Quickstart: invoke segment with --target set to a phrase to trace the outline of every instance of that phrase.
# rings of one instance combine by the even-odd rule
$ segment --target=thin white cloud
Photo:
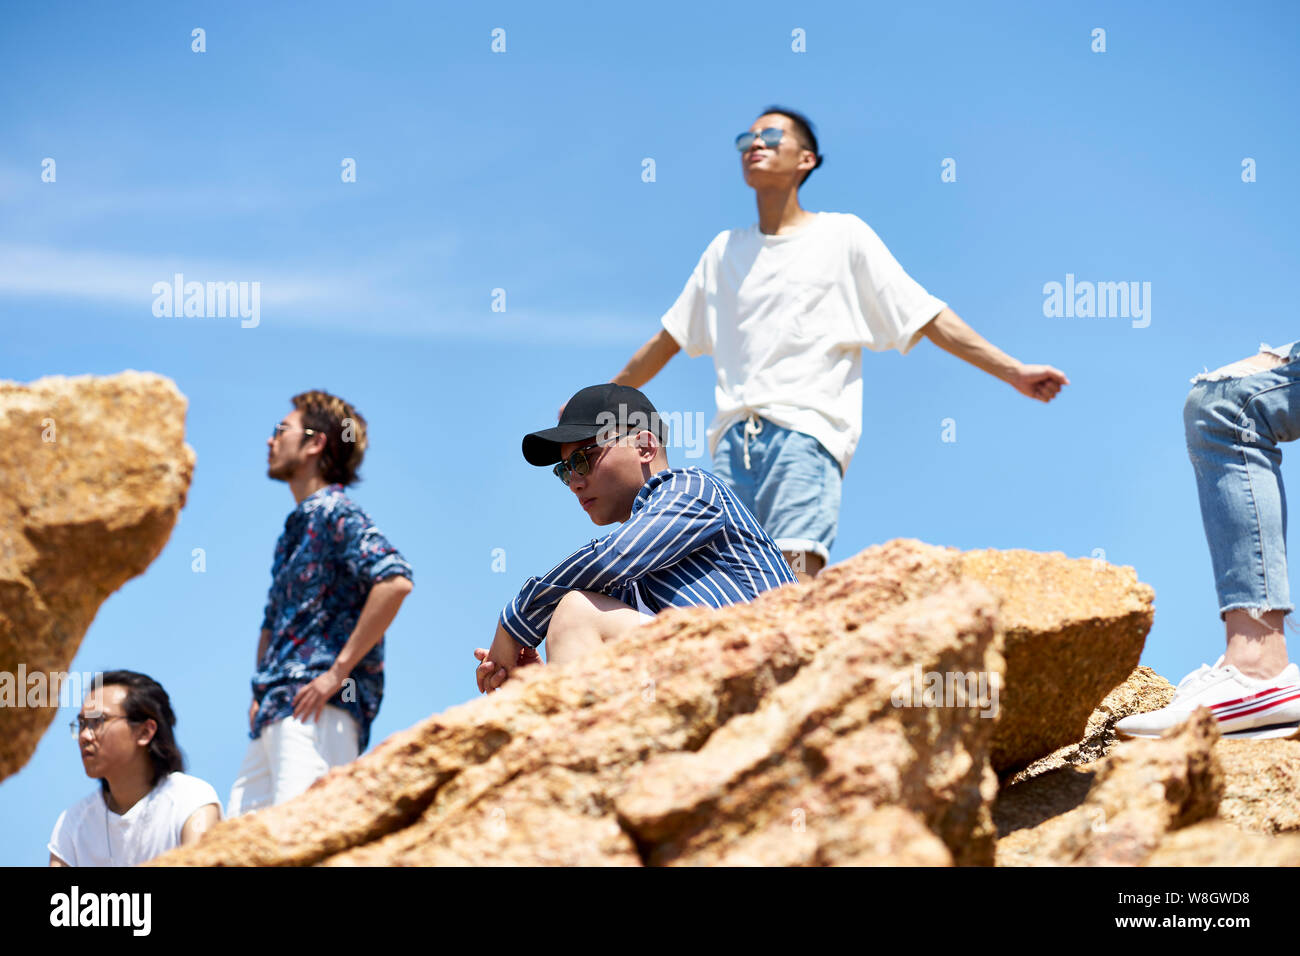
[[[639,344],[657,329],[657,316],[509,308],[505,313],[493,312],[485,290],[482,311],[448,310],[440,304],[454,297],[436,292],[440,279],[429,264],[444,260],[455,239],[434,239],[396,244],[391,250],[373,254],[365,264],[351,263],[352,271],[308,272],[174,254],[139,255],[0,242],[0,298],[52,298],[127,308],[145,321],[179,321],[153,317],[154,283],[172,281],[179,272],[186,282],[260,282],[261,326],[332,329],[425,339],[595,347]]]
[[[49,247],[0,242],[0,294],[88,299],[125,305],[139,305],[145,315],[151,315],[154,282],[171,281],[176,273],[184,274],[186,281],[260,281],[264,303],[277,305],[324,304],[338,301],[356,290],[347,279],[269,273],[261,267],[226,262],[202,261],[179,255],[127,255],[94,251],[61,250]]]

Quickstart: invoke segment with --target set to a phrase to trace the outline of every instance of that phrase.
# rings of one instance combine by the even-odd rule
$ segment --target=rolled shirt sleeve
[[[711,354],[714,346],[709,324],[708,303],[715,246],[727,233],[723,232],[718,235],[705,250],[674,304],[661,318],[661,326],[669,332],[682,350],[690,357]]]
[[[341,518],[339,532],[342,539],[343,560],[348,570],[357,580],[374,584],[388,578],[400,576],[413,579],[412,567],[360,509],[349,512]]]
[[[632,515],[618,530],[575,552],[541,577],[530,577],[515,598],[504,608],[499,623],[518,643],[536,648],[545,637],[556,606],[568,591],[581,590],[608,594],[626,588],[649,572],[674,564],[705,543],[723,528],[723,510],[714,502],[693,493],[688,483],[674,481],[659,486],[645,501],[645,506]]]
[[[853,273],[860,307],[854,317],[855,344],[878,352],[897,348],[904,355],[920,340],[922,328],[946,307],[946,303],[931,294],[905,271],[872,228],[855,215],[851,232]]]

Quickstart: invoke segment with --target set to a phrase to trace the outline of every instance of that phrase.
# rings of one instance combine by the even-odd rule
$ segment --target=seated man
[[[634,388],[606,383],[582,389],[567,403],[556,427],[529,434],[523,440],[523,456],[533,465],[551,465],[596,525],[623,522],[621,528],[573,553],[541,577],[531,577],[501,614],[491,648],[475,650],[479,692],[498,689],[513,668],[538,661],[537,646],[546,639],[550,664],[577,659],[650,619],[668,606],[725,606],[751,600],[764,590],[796,581],[776,544],[725,483],[701,468],[670,468],[664,446],[666,435],[657,412],[646,397]]]
[[[1221,617],[1226,625],[1226,650],[1213,667],[1204,664],[1181,681],[1171,704],[1151,713],[1127,717],[1116,724],[1118,734],[1128,737],[1151,737],[1187,719],[1198,705],[1210,708],[1226,738],[1263,738],[1289,736],[1300,728],[1300,669],[1288,660],[1282,621],[1291,609],[1285,548],[1285,509],[1279,444],[1300,438],[1300,341],[1277,349],[1262,344],[1260,354],[1195,378],[1183,411],[1188,447],[1198,486],[1201,511],[1211,556]]]
[[[184,773],[184,759],[174,737],[175,716],[164,688],[144,674],[123,670],[103,673],[101,684],[88,691],[79,716],[71,724],[87,777],[100,779],[100,787],[59,815],[48,845],[51,866],[127,866],[142,863],[178,846],[192,843],[221,819],[219,799],[212,785]]]

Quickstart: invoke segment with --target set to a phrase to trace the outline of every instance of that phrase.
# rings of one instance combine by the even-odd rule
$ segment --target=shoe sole
[[[1300,724],[1294,724],[1273,725],[1222,734],[1223,739],[1270,739],[1291,738],[1300,735]]]
[[[1275,739],[1300,737],[1300,723],[1285,723],[1251,728],[1230,732],[1222,732],[1220,736],[1224,739]],[[1115,733],[1119,738],[1128,740],[1139,739],[1159,739],[1163,731],[1144,734],[1128,732],[1116,729]]]

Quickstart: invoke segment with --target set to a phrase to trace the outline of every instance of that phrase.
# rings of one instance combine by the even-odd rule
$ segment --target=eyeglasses
[[[553,473],[568,487],[571,475],[575,473],[580,476],[585,476],[589,474],[594,460],[588,457],[587,452],[593,449],[610,445],[616,442],[624,436],[616,434],[613,438],[591,444],[575,450],[567,458],[562,460],[554,466]]]
[[[69,729],[74,739],[78,739],[87,728],[91,731],[92,735],[97,737],[105,724],[113,719],[129,719],[122,715],[108,715],[88,718],[79,716],[69,723]]]
[[[283,422],[279,422],[274,425],[271,435],[271,440],[276,440],[284,431],[288,430],[291,426]],[[304,427],[303,431],[305,435],[309,436],[319,433],[315,430]]]
[[[743,153],[749,150],[757,139],[761,138],[764,145],[770,148],[776,148],[782,140],[785,130],[773,127],[768,127],[756,133],[748,131],[738,135],[735,140],[736,148]]]

